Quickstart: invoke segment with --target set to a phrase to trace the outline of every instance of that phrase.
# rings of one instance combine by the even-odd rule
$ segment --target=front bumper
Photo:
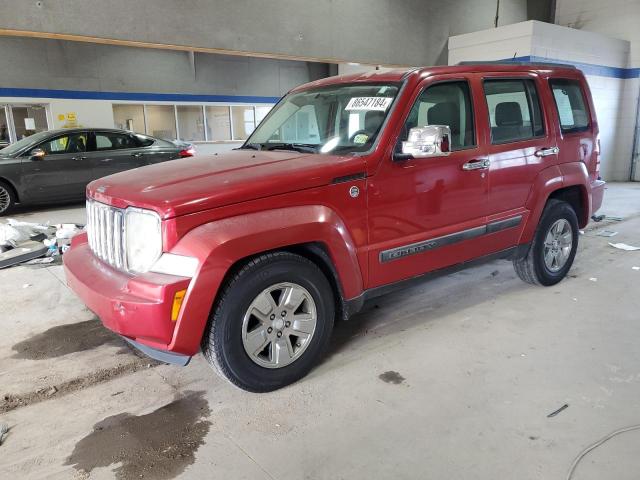
[[[93,255],[87,242],[86,233],[73,238],[72,248],[64,255],[64,267],[68,285],[101,320],[106,327],[120,335],[150,356],[165,362],[183,364],[188,363],[188,359],[195,352],[183,351],[172,346],[177,323],[171,320],[171,311],[174,297],[177,291],[188,289],[191,282],[190,278],[154,273],[150,273],[134,276],[119,271],[107,265]],[[169,362],[171,358],[178,361]]]

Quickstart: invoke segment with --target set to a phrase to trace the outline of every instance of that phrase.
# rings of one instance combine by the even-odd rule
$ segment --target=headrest
[[[429,125],[446,125],[450,127],[452,134],[460,133],[460,110],[457,104],[453,102],[442,102],[436,104],[427,111],[427,120]]]
[[[370,133],[376,133],[383,121],[385,116],[385,112],[383,111],[372,110],[366,112],[364,122],[364,130]]]
[[[497,126],[502,127],[523,126],[523,118],[519,102],[503,102],[496,105],[495,114],[495,121]]]

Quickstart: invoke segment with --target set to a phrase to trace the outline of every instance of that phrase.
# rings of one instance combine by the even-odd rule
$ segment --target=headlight
[[[137,273],[143,273],[148,271],[160,256],[162,252],[162,243],[161,222],[159,216],[154,212],[147,210],[130,207],[126,209],[125,216],[125,246],[126,250],[127,266],[130,271]]]

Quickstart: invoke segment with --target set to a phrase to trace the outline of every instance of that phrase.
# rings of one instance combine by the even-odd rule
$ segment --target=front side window
[[[582,89],[578,81],[565,79],[551,79],[550,83],[555,101],[562,131],[564,133],[568,133],[582,131],[589,128],[589,115],[586,106]]]
[[[452,82],[440,83],[429,87],[423,91],[412,108],[404,127],[400,140],[406,140],[411,128],[433,125],[441,125],[448,126],[451,131],[451,144],[452,150],[458,150],[475,146],[474,123],[469,86],[466,81],[456,81]]]
[[[484,88],[490,119],[492,144],[497,144],[520,141],[537,137],[544,135],[544,127],[541,114],[541,110],[535,85],[533,80],[517,80],[498,79],[484,81]]]
[[[61,136],[49,141],[42,143],[39,147],[48,155],[55,154],[76,153],[85,152],[87,144],[87,134],[83,132],[74,134]]]
[[[399,90],[399,84],[359,84],[357,85],[335,85],[291,94],[284,98],[268,115],[249,138],[242,148],[263,149],[287,149],[315,153],[342,153],[363,152],[369,150],[378,136],[384,121]],[[236,121],[234,112],[234,133]]]

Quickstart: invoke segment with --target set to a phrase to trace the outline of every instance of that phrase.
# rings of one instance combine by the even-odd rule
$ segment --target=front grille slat
[[[125,258],[124,237],[123,233],[124,227],[124,214],[123,210],[91,200],[87,200],[87,229],[89,245],[94,254],[101,260],[118,269],[125,270],[126,268]]]

